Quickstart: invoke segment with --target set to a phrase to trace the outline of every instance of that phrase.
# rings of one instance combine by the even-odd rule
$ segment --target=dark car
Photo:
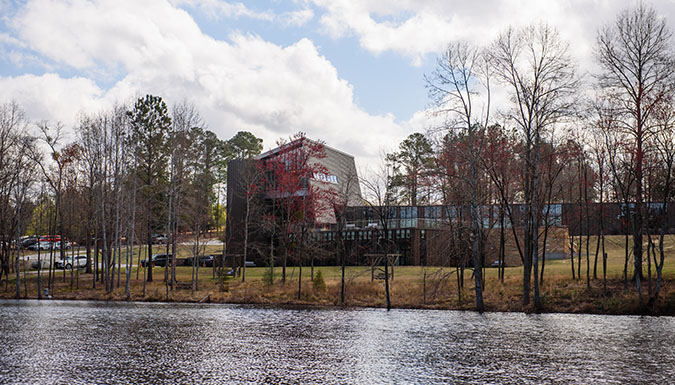
[[[33,236],[25,238],[21,241],[21,247],[24,249],[26,249],[33,245],[38,243],[38,238]]]
[[[199,262],[199,265],[203,267],[213,267],[214,260],[214,256],[212,255],[202,255],[197,257]],[[191,266],[193,265],[194,257],[187,257],[184,262],[184,266]]]
[[[171,254],[154,254],[152,257],[152,266],[158,266],[163,267],[170,263],[172,256]],[[142,259],[141,262],[142,267],[146,267],[147,263],[146,259]]]

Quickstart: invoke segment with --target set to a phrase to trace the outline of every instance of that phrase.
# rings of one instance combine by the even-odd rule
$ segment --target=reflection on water
[[[353,309],[349,310],[296,310],[224,305],[212,305],[38,301],[0,301],[0,383],[150,383],[154,384],[203,383],[407,383],[639,383],[660,384],[672,381],[675,376],[675,317],[656,317],[501,313],[483,314],[449,311]]]

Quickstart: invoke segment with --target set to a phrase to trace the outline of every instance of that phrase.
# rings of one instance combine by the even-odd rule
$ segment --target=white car
[[[59,250],[61,249],[61,241],[58,241],[53,244],[54,249]],[[64,248],[66,249],[70,249],[72,245],[71,244],[70,242],[66,241],[63,244]]]
[[[86,266],[87,259],[86,255],[76,255],[72,256],[66,256],[66,258],[62,260],[55,261],[55,268],[70,270],[72,268],[78,268]]]
[[[44,241],[40,241],[28,247],[29,250],[50,250],[52,247],[52,243],[50,242]]]

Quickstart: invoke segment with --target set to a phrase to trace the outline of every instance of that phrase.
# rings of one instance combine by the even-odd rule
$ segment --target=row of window
[[[343,231],[342,236],[343,240],[351,241],[356,240],[362,241],[365,240],[371,240],[378,236],[379,232],[375,230],[368,230],[364,231]],[[411,239],[411,229],[398,229],[396,230],[388,230],[388,239]],[[333,241],[337,240],[338,232],[329,231],[314,233],[315,239],[326,241]],[[421,235],[424,239],[424,230],[421,230]]]
[[[388,217],[391,218],[388,223],[392,227],[408,227],[415,228],[419,227],[430,228],[441,228],[443,223],[449,223],[451,219],[459,218],[461,210],[454,206],[426,206],[422,207],[412,206],[403,206],[401,207],[391,207]],[[497,227],[501,226],[498,207],[494,206],[483,205],[479,207],[479,211],[484,227],[492,226]],[[542,215],[548,213],[548,223],[553,226],[558,226],[562,225],[562,204],[553,204],[551,205],[542,207]],[[353,219],[350,223],[354,224],[358,227],[371,227],[378,226],[374,209],[365,208],[361,213],[362,220]],[[508,227],[512,226],[507,214],[504,219],[504,226]],[[518,205],[521,216],[527,208],[523,205]],[[418,217],[418,212],[424,215]],[[364,225],[367,221],[368,225]]]

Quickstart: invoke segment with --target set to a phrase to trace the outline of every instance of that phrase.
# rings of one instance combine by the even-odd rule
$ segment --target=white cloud
[[[314,14],[312,10],[307,8],[281,13],[276,13],[272,10],[258,11],[254,11],[241,2],[231,2],[220,0],[169,0],[174,6],[188,7],[199,10],[212,19],[231,18],[235,19],[243,17],[271,22],[278,22],[284,26],[302,26],[313,18]]]
[[[250,18],[270,21],[274,20],[275,16],[273,12],[268,10],[263,12],[257,12],[252,10],[242,3],[240,2],[234,3],[218,0],[170,0],[173,5],[178,6],[187,6],[200,9],[204,13],[211,18],[216,19],[223,17],[228,18],[246,17]]]
[[[406,129],[396,122],[393,115],[370,115],[355,105],[352,85],[340,78],[335,67],[320,54],[312,41],[304,39],[285,47],[272,44],[255,35],[234,34],[228,42],[216,40],[202,33],[189,14],[165,1],[145,1],[141,8],[136,1],[93,1],[73,0],[66,2],[35,0],[27,3],[11,24],[16,36],[36,53],[63,65],[82,71],[95,79],[107,79],[106,72],[119,71],[118,80],[107,90],[102,90],[93,80],[79,77],[67,78],[54,74],[0,78],[0,99],[17,99],[34,119],[60,120],[67,125],[73,125],[79,111],[96,112],[105,107],[147,93],[161,95],[169,104],[187,99],[201,110],[210,128],[222,138],[229,138],[240,130],[248,130],[264,139],[266,148],[272,147],[277,139],[299,131],[369,161],[377,159],[380,145],[389,141],[395,142],[407,135]]]
[[[9,45],[23,48],[25,45],[19,40],[6,33],[0,33],[0,45]]]
[[[298,27],[303,25],[307,23],[314,18],[314,12],[310,9],[307,8],[289,12],[282,14],[282,20],[285,25],[294,26]]]
[[[97,111],[104,107],[101,98],[103,91],[91,80],[79,77],[66,79],[54,74],[46,74],[41,76],[25,75],[14,77],[0,77],[0,100],[7,101],[12,100],[21,105],[31,119],[37,121],[46,120],[50,121],[73,122],[81,111]]]
[[[507,25],[522,26],[543,21],[559,28],[562,38],[574,42],[571,48],[572,53],[582,61],[582,66],[592,61],[591,52],[597,28],[605,23],[612,22],[617,12],[626,7],[635,5],[635,1],[579,0],[555,1],[527,0],[496,0],[459,2],[443,0],[403,0],[383,2],[375,0],[309,0],[324,11],[320,21],[326,33],[336,38],[351,34],[358,38],[362,47],[375,54],[389,50],[410,58],[414,64],[420,64],[426,54],[440,53],[450,41],[464,40],[479,44],[489,44]],[[671,0],[658,0],[654,2],[655,8],[674,21],[675,14]]]

